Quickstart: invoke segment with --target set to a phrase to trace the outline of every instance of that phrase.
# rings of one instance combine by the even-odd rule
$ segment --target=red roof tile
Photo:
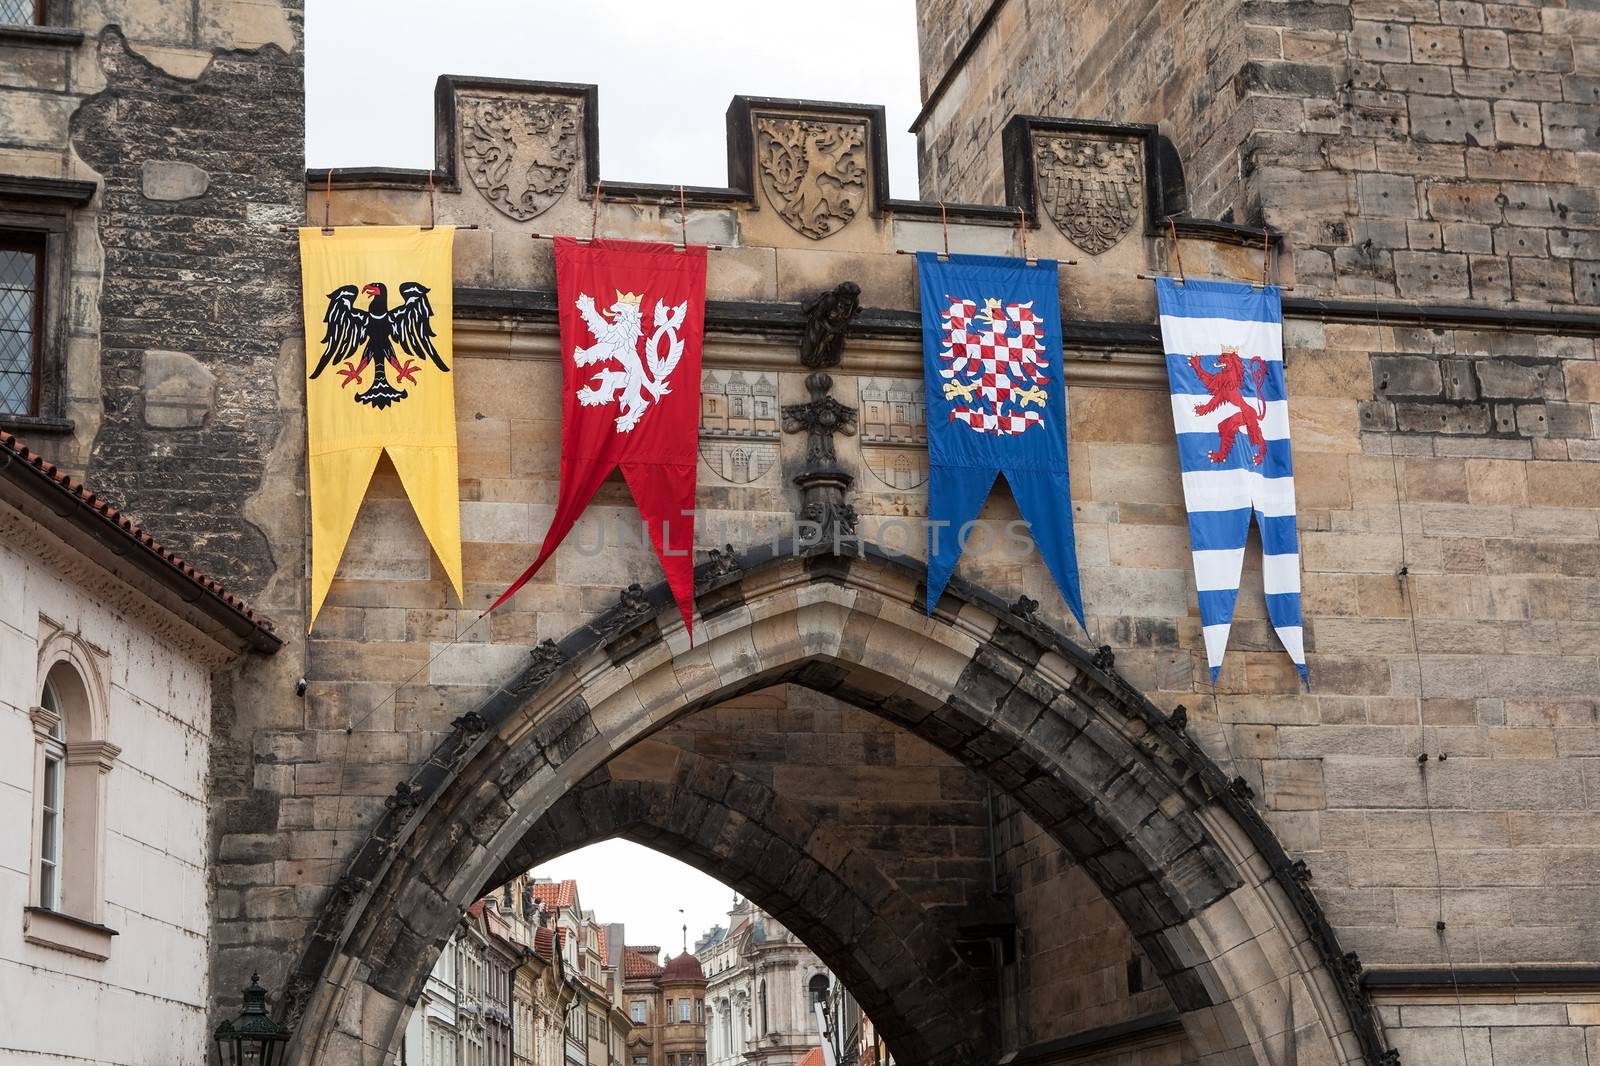
[[[535,930],[533,950],[536,955],[548,962],[553,961],[555,953],[555,933],[551,928],[541,927]]]
[[[607,941],[605,928],[602,926],[596,928],[597,936],[596,950],[602,960],[606,959],[607,951]]]
[[[704,981],[705,977],[701,964],[695,955],[685,952],[667,962],[662,972],[662,980],[667,981]]]
[[[825,1060],[823,1052],[820,1047],[812,1047],[796,1064],[796,1066],[824,1066]]]
[[[660,950],[653,946],[636,948],[632,947],[624,947],[622,967],[624,978],[654,978],[662,973],[663,969],[655,960]]]
[[[535,899],[548,908],[553,909],[570,908],[576,901],[577,884],[575,880],[568,879],[557,882],[533,882],[530,887]]]
[[[131,542],[153,564],[173,578],[199,589],[214,605],[247,625],[248,630],[260,637],[252,642],[259,650],[275,651],[281,644],[270,622],[228,591],[223,585],[194,568],[109,503],[30,449],[11,433],[0,430],[0,454],[7,457],[6,467],[18,461],[39,480],[76,504],[78,512],[116,537]]]

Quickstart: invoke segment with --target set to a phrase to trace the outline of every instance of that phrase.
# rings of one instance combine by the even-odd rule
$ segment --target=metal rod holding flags
[[[1181,275],[1141,273],[1136,274],[1136,278],[1143,280],[1154,280],[1163,279],[1172,280],[1181,285],[1188,279]],[[1210,276],[1208,277],[1199,277],[1192,280],[1213,281],[1248,284],[1255,288],[1264,288],[1268,283],[1261,281],[1244,282],[1240,279]],[[1283,291],[1292,292],[1296,288],[1292,285],[1278,287]]]
[[[559,236],[567,236],[565,235],[536,233],[530,233],[530,238],[537,240],[554,240]],[[726,250],[724,246],[717,244],[698,244],[694,247],[703,247],[712,251]],[[580,245],[590,244],[595,238],[574,237],[573,239]],[[671,242],[671,247],[681,249],[691,246],[686,243]]]
[[[915,249],[896,249],[894,254],[901,255],[916,255],[920,252]],[[1073,259],[1060,259],[1055,261],[1060,265],[1078,265],[1079,260]],[[1024,260],[1029,266],[1036,265],[1039,261],[1038,257],[1025,256]],[[945,254],[941,252],[941,259],[945,259]]]
[[[288,234],[298,233],[301,227],[286,225],[280,225],[276,227],[278,232]],[[354,223],[341,228],[379,228],[387,224]],[[481,227],[476,224],[457,224],[452,227],[457,230],[477,230]],[[334,232],[334,227],[326,225],[320,230],[324,236],[331,236]],[[435,225],[431,223],[420,227],[424,231],[434,229]]]

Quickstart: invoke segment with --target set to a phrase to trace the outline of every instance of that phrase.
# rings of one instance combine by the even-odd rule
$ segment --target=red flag
[[[554,239],[563,370],[563,429],[559,500],[537,559],[489,609],[500,606],[534,575],[562,541],[608,474],[619,465],[643,518],[686,626],[692,629],[693,585],[693,534],[706,268],[705,247],[599,239],[583,244],[568,236]]]

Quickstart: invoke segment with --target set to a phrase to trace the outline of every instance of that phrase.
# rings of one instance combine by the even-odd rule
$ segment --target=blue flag
[[[1213,684],[1220,671],[1237,600],[1244,551],[1253,512],[1263,547],[1263,581],[1268,615],[1282,644],[1306,683],[1292,458],[1282,348],[1282,318],[1280,289],[1239,283],[1190,280],[1183,283],[1163,278],[1156,285],[1203,634]]]
[[[1004,474],[1036,544],[1074,616],[1083,623],[1067,464],[1066,394],[1063,382],[1058,263],[969,255],[940,256],[925,251],[917,256],[920,283],[929,456],[929,567],[926,609],[930,614],[954,571],[968,534],[999,473]]]

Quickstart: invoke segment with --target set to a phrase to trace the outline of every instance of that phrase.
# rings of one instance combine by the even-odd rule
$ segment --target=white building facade
[[[279,644],[264,621],[8,435],[0,432],[0,1058],[8,1064],[162,1064],[208,1062],[208,933],[211,914],[207,827],[212,673],[252,651],[271,653]]]
[[[737,900],[729,913],[729,926],[712,930],[695,945],[707,977],[707,1066],[793,1066],[821,1043],[818,1026],[811,1008],[813,988],[831,988],[834,978],[817,956],[786,928],[747,900]]]

